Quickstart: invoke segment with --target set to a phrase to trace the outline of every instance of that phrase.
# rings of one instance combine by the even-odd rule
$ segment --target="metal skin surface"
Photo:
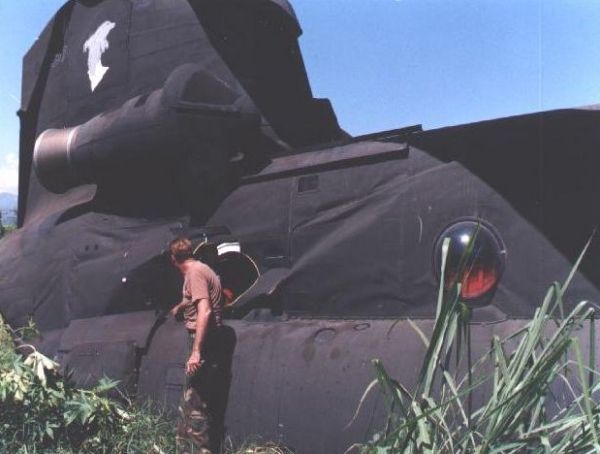
[[[406,320],[332,320],[283,319],[266,322],[257,321],[231,320],[226,324],[235,334],[235,348],[231,361],[231,383],[224,379],[225,389],[214,390],[220,397],[219,408],[227,407],[224,422],[227,434],[235,443],[256,437],[281,441],[301,453],[343,453],[351,444],[366,440],[382,427],[388,406],[380,394],[373,392],[365,399],[356,417],[355,413],[364,391],[374,377],[371,360],[375,358],[382,360],[390,374],[410,389],[414,385],[425,349],[423,342]],[[82,376],[83,369],[88,374],[81,383],[90,383],[106,374],[114,373],[121,357],[114,358],[117,345],[134,345],[141,361],[133,371],[137,374],[137,388],[134,383],[128,390],[174,407],[179,403],[183,378],[185,333],[177,322],[169,319],[154,332],[151,344],[143,349],[133,338],[136,334],[119,329],[120,338],[102,343],[90,342],[94,336],[78,332],[80,345],[61,345],[62,361],[77,354],[83,359],[75,369],[77,378]],[[470,328],[472,359],[478,359],[489,350],[492,337],[504,338],[522,328],[527,320],[508,320],[495,323],[473,323]],[[589,351],[588,326],[577,333],[586,356]],[[426,335],[430,335],[433,325],[432,319],[413,321]],[[106,326],[115,322],[104,318],[85,320],[87,326]],[[123,320],[143,326],[140,318],[153,317],[153,313],[139,313],[136,320],[121,316]],[[473,399],[474,409],[487,397],[479,392]],[[463,369],[466,363],[466,354],[461,359]],[[556,395],[560,395],[561,389],[554,388]],[[91,355],[94,365],[87,360]]]
[[[474,359],[486,350],[492,335],[510,334],[530,318],[553,280],[564,280],[600,217],[600,190],[596,173],[600,165],[600,112],[590,108],[539,113],[429,131],[414,126],[352,138],[340,128],[328,101],[313,98],[296,41],[301,31],[291,6],[284,0],[70,0],[54,17],[24,59],[21,121],[19,229],[0,243],[0,312],[15,327],[33,319],[44,335],[36,343],[45,354],[56,356],[77,382],[86,387],[105,374],[122,381],[122,389],[141,399],[152,398],[175,407],[182,393],[186,338],[182,324],[164,315],[181,296],[181,279],[166,255],[168,241],[185,233],[197,244],[220,245],[222,254],[201,256],[213,265],[236,298],[217,343],[222,381],[212,392],[217,432],[239,442],[254,435],[288,444],[301,453],[338,453],[353,443],[367,440],[380,427],[386,409],[379,393],[370,394],[353,424],[348,424],[368,383],[375,377],[371,359],[380,358],[395,378],[412,387],[425,349],[406,319],[411,318],[427,334],[432,328],[439,285],[434,260],[442,232],[458,223],[480,223],[498,244],[494,286],[474,303],[471,353]],[[567,308],[582,300],[600,303],[600,243],[595,238],[564,299]]]

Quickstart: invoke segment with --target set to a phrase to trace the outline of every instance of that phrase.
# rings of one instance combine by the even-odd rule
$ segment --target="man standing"
[[[221,319],[222,311],[222,290],[219,278],[212,269],[203,263],[193,258],[192,244],[188,238],[180,237],[170,243],[171,261],[184,277],[182,301],[171,309],[171,315],[176,316],[182,312],[188,335],[188,355],[186,365],[186,376],[184,392],[181,408],[181,416],[177,431],[177,448],[180,453],[210,454],[209,426],[211,417],[207,406],[211,369],[211,348],[210,344],[214,341],[216,332],[222,325]],[[210,363],[203,368],[205,362]]]

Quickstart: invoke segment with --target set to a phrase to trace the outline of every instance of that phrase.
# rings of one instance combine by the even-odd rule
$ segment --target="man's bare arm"
[[[197,305],[197,314],[195,334],[194,341],[192,347],[192,352],[188,361],[186,369],[188,374],[192,374],[200,367],[201,357],[201,350],[208,326],[212,310],[208,299],[200,299]]]
[[[186,300],[184,300],[174,306],[170,309],[170,314],[175,317],[187,306],[191,305],[191,303]]]

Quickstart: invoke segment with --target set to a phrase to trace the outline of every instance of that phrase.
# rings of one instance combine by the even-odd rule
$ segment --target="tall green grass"
[[[389,414],[385,426],[369,443],[353,447],[370,454],[399,453],[571,453],[600,452],[600,407],[593,397],[600,388],[599,374],[595,367],[595,347],[594,310],[585,302],[580,303],[569,313],[564,316],[563,296],[580,262],[580,258],[564,284],[554,283],[531,319],[523,328],[504,339],[493,336],[489,351],[466,369],[451,360],[451,356],[460,357],[469,329],[469,309],[460,299],[460,283],[456,283],[447,291],[444,286],[444,256],[435,325],[429,339],[415,324],[411,324],[425,344],[426,350],[415,389],[410,390],[392,378],[379,360],[374,360],[376,381],[389,403]],[[589,356],[584,358],[577,333],[584,325],[589,328]],[[554,395],[552,389],[559,385],[568,392],[567,398]],[[478,392],[482,403],[474,411],[468,406]],[[443,249],[448,250],[448,238]]]

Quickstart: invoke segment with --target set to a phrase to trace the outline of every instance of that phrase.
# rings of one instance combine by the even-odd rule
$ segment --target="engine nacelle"
[[[112,175],[128,172],[132,177],[131,181],[137,184],[147,176],[157,174],[165,164],[181,159],[186,154],[199,154],[195,162],[201,162],[213,174],[225,173],[230,163],[256,159],[261,152],[260,139],[260,114],[252,101],[238,84],[229,84],[196,65],[186,64],[175,69],[161,89],[128,100],[118,109],[100,114],[80,125],[63,129],[48,129],[38,136],[34,149],[33,164],[39,180],[45,188],[55,193],[63,193],[71,188],[85,184],[111,184]]]

